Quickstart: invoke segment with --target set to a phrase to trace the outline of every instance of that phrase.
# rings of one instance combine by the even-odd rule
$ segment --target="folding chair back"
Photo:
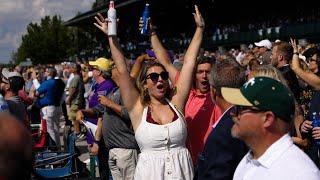
[[[73,172],[73,170],[72,166],[77,164],[73,163],[74,157],[76,155],[75,150],[75,134],[71,132],[68,138],[67,152],[44,152],[40,155],[41,157],[35,160],[39,163],[35,166],[35,174],[43,178],[51,179],[60,178],[71,176],[78,174],[78,172]],[[62,165],[57,166],[58,161],[59,162],[64,162],[65,164],[61,166]]]

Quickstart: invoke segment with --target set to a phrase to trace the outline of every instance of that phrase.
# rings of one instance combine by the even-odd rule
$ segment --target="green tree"
[[[44,64],[60,62],[69,56],[75,53],[74,49],[72,48],[73,44],[72,35],[73,31],[68,27],[64,26],[60,16],[55,15],[54,17],[47,16],[41,19],[40,24],[36,23],[30,23],[27,27],[27,33],[22,36],[22,42],[16,53],[15,57],[16,63],[23,61],[27,58],[30,58],[33,64]]]

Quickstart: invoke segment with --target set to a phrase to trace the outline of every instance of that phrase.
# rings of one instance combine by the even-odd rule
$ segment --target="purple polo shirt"
[[[102,95],[105,96],[111,92],[115,87],[115,85],[111,79],[107,79],[105,80],[99,84],[98,83],[94,84],[92,88],[91,87],[91,92],[89,96],[89,108],[92,108],[99,104],[98,97],[98,95]],[[88,133],[87,134],[87,143],[89,144],[93,144],[94,140],[92,136]],[[97,124],[98,119],[96,118],[87,118],[86,120],[92,123]]]

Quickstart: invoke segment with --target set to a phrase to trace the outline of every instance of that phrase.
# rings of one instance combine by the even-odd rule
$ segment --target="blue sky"
[[[47,15],[52,15],[57,14],[61,15],[62,19],[66,21],[75,16],[78,11],[83,12],[90,10],[92,3],[96,0],[0,0],[0,63],[6,63],[10,60],[12,51],[16,50],[19,46],[21,42],[21,37],[26,31],[27,25],[31,22],[39,22],[41,18]]]

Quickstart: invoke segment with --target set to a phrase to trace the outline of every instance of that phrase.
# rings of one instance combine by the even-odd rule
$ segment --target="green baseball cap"
[[[271,111],[277,116],[283,120],[290,123],[293,119],[295,111],[295,104],[294,97],[290,90],[280,82],[274,79],[266,77],[256,77],[247,81],[240,89],[223,87],[221,90],[223,98],[228,102],[235,105],[249,106],[253,106],[263,111]]]

